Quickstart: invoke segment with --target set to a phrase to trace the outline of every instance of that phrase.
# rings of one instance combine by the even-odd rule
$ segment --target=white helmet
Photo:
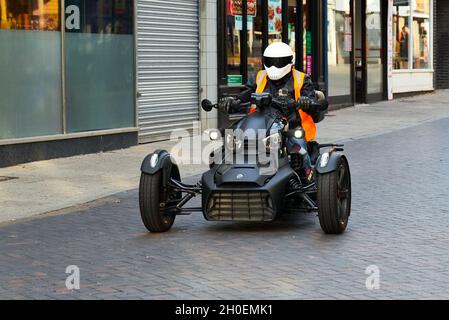
[[[274,81],[281,79],[289,73],[291,72],[295,59],[294,54],[290,46],[282,42],[274,42],[267,47],[264,53],[263,58],[265,69],[269,78]]]

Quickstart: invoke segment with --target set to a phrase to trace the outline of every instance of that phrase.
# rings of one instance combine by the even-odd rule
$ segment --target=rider
[[[240,104],[250,102],[251,94],[267,92],[271,94],[274,98],[278,97],[281,89],[284,96],[287,90],[288,98],[293,98],[299,102],[300,109],[299,112],[293,112],[288,115],[288,119],[290,129],[294,129],[301,125],[305,132],[305,138],[299,139],[294,137],[290,138],[287,144],[290,153],[298,153],[303,155],[305,161],[304,166],[307,177],[311,172],[311,162],[310,157],[307,152],[307,142],[315,140],[316,136],[316,127],[312,115],[317,111],[313,104],[317,100],[314,87],[310,77],[303,73],[296,70],[293,66],[295,61],[294,54],[290,46],[282,42],[275,42],[268,46],[265,51],[263,57],[264,70],[259,71],[255,79],[251,79],[246,85],[246,89],[234,97],[227,97],[220,99],[220,103],[226,110],[235,111],[239,110]],[[253,105],[249,111],[251,113],[256,111]]]

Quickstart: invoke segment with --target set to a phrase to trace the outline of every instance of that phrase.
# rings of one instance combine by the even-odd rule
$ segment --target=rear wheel
[[[349,166],[347,161],[343,156],[339,161],[336,171],[326,174],[318,175],[317,180],[317,185],[318,189],[317,193],[318,211],[319,219],[322,230],[328,234],[341,234],[346,230],[351,210],[351,182]]]
[[[171,214],[166,214],[164,208],[166,203],[164,199],[164,194],[161,189],[162,175],[160,171],[155,174],[151,175],[142,172],[141,176],[139,190],[139,199],[141,218],[146,228],[151,232],[157,233],[169,231],[175,221],[175,215]]]

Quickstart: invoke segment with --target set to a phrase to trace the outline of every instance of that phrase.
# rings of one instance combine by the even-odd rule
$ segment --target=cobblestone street
[[[353,186],[353,209],[347,232],[340,236],[327,236],[321,231],[317,217],[311,215],[285,216],[278,222],[263,224],[206,222],[201,215],[177,217],[173,229],[166,234],[151,234],[146,232],[139,215],[137,190],[125,192],[71,212],[0,226],[0,298],[67,299],[297,299],[410,299],[449,299],[449,141],[447,137],[449,118],[386,134],[350,141],[345,146],[352,170]],[[66,268],[69,264],[80,267],[80,290],[70,291],[66,289]],[[380,289],[371,291],[366,288],[366,268],[373,265],[380,269]],[[191,205],[198,205],[198,199]]]

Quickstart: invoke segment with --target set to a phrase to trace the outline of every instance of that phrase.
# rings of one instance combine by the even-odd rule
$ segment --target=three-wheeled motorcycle
[[[343,152],[343,145],[335,144],[319,144],[314,141],[308,142],[308,149],[292,152],[288,146],[288,139],[294,137],[299,139],[304,137],[305,133],[301,127],[290,128],[285,116],[287,112],[300,109],[296,100],[280,97],[274,98],[268,93],[251,95],[251,104],[257,108],[257,112],[250,113],[239,120],[226,130],[209,131],[211,140],[220,140],[223,144],[210,154],[209,170],[202,175],[201,181],[193,185],[182,183],[178,166],[167,151],[160,150],[148,155],[142,163],[139,196],[141,218],[146,228],[152,232],[164,232],[170,230],[177,215],[188,215],[200,211],[208,221],[232,221],[265,222],[273,221],[283,214],[304,213],[317,213],[322,230],[328,234],[340,234],[345,231],[351,211],[351,179],[348,161]],[[319,111],[314,117],[315,123],[323,120],[328,105],[322,93],[317,91],[318,101],[315,106]],[[197,195],[201,195],[201,207],[194,208],[184,206]],[[312,172],[307,174],[304,168],[304,155],[307,151],[312,163]],[[201,107],[206,111],[221,107],[204,99]]]

